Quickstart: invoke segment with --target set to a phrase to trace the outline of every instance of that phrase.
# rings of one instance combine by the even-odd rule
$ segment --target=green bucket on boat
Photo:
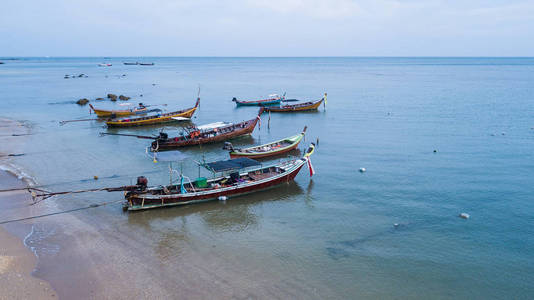
[[[200,177],[195,180],[195,185],[200,188],[206,188],[208,186],[207,182],[207,178],[203,177]]]

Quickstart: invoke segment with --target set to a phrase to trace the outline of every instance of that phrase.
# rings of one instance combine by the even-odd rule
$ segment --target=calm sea
[[[0,116],[26,121],[34,130],[23,156],[14,160],[41,184],[53,184],[50,189],[58,191],[130,184],[138,175],[145,175],[151,184],[168,183],[168,163],[153,163],[144,152],[149,140],[114,136],[99,137],[99,133],[109,131],[96,121],[58,125],[59,120],[91,118],[88,107],[74,104],[79,98],[88,98],[98,108],[124,108],[118,103],[93,101],[109,93],[129,95],[132,103],[169,104],[161,108],[172,110],[193,107],[200,86],[201,105],[193,120],[196,125],[218,121],[242,121],[255,117],[257,107],[236,108],[231,98],[252,99],[287,92],[288,99],[317,100],[327,91],[328,103],[317,112],[294,114],[272,114],[269,126],[267,114],[251,136],[232,141],[238,145],[251,145],[294,135],[308,125],[306,140],[301,147],[320,139],[312,161],[317,174],[310,179],[307,168],[302,170],[293,183],[268,191],[219,202],[125,214],[119,203],[71,214],[110,241],[128,239],[116,243],[118,251],[130,251],[144,257],[147,271],[159,267],[151,276],[169,279],[182,265],[181,257],[190,251],[229,262],[240,275],[248,274],[255,282],[279,280],[285,283],[279,290],[297,290],[327,298],[533,298],[534,290],[534,58],[25,58],[0,65]],[[122,199],[122,193],[101,193],[62,197],[42,202],[43,211],[55,211]],[[195,161],[229,158],[220,144],[182,149],[188,159],[173,164],[191,178],[199,175]],[[158,134],[160,127],[119,130],[123,133]],[[124,61],[155,62],[155,66],[123,66]],[[165,127],[170,136],[180,132],[179,124]],[[55,216],[35,221],[52,225]],[[46,279],[52,269],[35,272]],[[467,220],[457,217],[462,211],[472,216]],[[89,76],[64,79],[64,74]],[[112,63],[112,67],[97,67],[100,62]]]

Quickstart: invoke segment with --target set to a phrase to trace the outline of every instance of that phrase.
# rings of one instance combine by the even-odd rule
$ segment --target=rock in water
[[[87,104],[89,101],[88,99],[84,98],[80,99],[76,102],[76,104],[81,105],[82,105],[82,106]]]
[[[121,100],[126,101],[130,99],[132,97],[123,96],[125,95],[120,95],[119,98]]]
[[[116,101],[117,96],[113,94],[107,94],[107,98],[111,99],[112,101]]]
[[[100,98],[96,98],[95,100],[104,100],[104,98],[98,97]]]

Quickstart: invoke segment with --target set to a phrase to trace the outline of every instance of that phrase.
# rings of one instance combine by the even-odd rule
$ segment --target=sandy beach
[[[0,288],[1,292],[0,299],[57,299],[55,291],[51,287],[48,282],[34,277],[31,274],[37,262],[36,258],[30,250],[26,248],[20,239],[8,233],[5,229],[0,229]],[[9,198],[1,197],[0,201],[11,200],[16,200],[10,197]],[[0,180],[4,180],[6,175],[1,175]]]
[[[15,235],[11,234],[6,228],[0,226],[0,291],[1,289],[0,299],[56,299],[56,293],[46,281],[37,278],[32,275],[37,263],[37,258],[31,250],[26,247],[21,239]],[[20,123],[6,119],[0,119],[0,128],[3,135],[8,135],[0,137],[0,162],[5,166],[10,165],[8,154],[13,154],[17,150],[25,137],[8,136],[14,134],[24,134],[28,132],[27,128]],[[0,193],[0,197],[1,221],[5,221],[12,216],[24,216],[30,213],[28,206],[31,202],[31,198],[26,190]],[[23,187],[27,184],[19,179],[14,174],[4,171],[0,171],[0,189],[18,188]],[[12,224],[8,226],[11,231],[22,234],[32,225],[24,224],[17,225]]]

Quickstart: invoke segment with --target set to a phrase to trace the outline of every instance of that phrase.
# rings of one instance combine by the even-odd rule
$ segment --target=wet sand
[[[11,233],[16,231],[23,236],[28,229],[28,224],[0,225],[0,299],[56,299],[56,293],[47,282],[31,275],[37,263],[37,259],[33,252],[25,246],[21,238]],[[27,128],[21,124],[7,119],[0,119],[0,153],[0,164],[6,167],[13,168],[8,154],[12,154],[19,150],[24,138],[11,136],[11,134],[24,134],[28,132]],[[27,215],[30,211],[28,204],[32,202],[27,191],[0,192],[0,222],[15,216]],[[0,171],[0,189],[24,187],[26,184],[12,174],[5,171]],[[5,227],[9,227],[9,232]]]
[[[28,249],[24,245],[20,239],[12,235],[8,234],[6,230],[0,228],[0,299],[57,299],[55,291],[51,287],[46,281],[33,277],[31,274],[36,264],[37,260],[33,253]],[[4,201],[7,199],[3,197],[0,201]],[[0,178],[1,181],[4,176],[3,174]]]
[[[0,299],[57,299],[56,293],[51,287],[49,283],[44,280],[36,278],[32,274],[37,264],[37,258],[32,251],[25,246],[22,238],[27,234],[31,227],[28,223],[18,223],[18,224],[12,223],[0,225],[0,292],[1,290]],[[31,198],[26,191],[0,192],[0,222],[12,219],[31,215],[32,210],[28,208]],[[24,187],[25,183],[18,179],[14,175],[4,171],[0,171],[0,189]]]

